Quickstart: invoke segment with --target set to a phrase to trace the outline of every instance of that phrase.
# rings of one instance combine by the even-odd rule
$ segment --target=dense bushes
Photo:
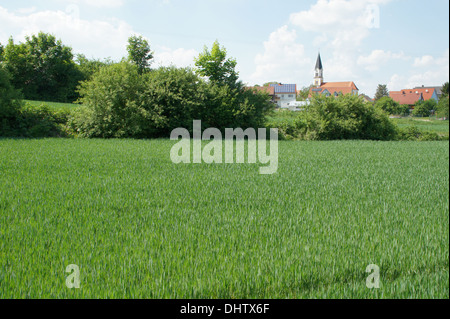
[[[16,116],[20,108],[21,102],[20,103],[21,96],[19,92],[15,90],[11,84],[10,80],[10,76],[6,70],[0,65],[0,119],[7,120],[13,118]]]
[[[0,65],[0,136],[8,136],[12,133],[10,128],[14,125],[15,121],[19,114],[21,106],[21,96],[19,92],[14,89],[10,82],[10,76],[6,70]]]
[[[423,130],[414,125],[406,127],[400,127],[390,120],[385,112],[369,103],[365,103],[356,96],[329,97],[319,96],[314,97],[311,104],[302,112],[298,112],[295,117],[291,117],[293,113],[283,114],[285,112],[280,112],[278,118],[273,118],[267,127],[279,128],[280,138],[290,140],[294,139],[301,140],[336,140],[343,139],[376,140],[419,141],[431,141],[448,140],[448,136],[443,136],[435,132]]]
[[[183,127],[192,130],[193,120],[202,120],[204,127],[215,127],[223,130],[228,127],[256,127],[264,125],[266,113],[273,107],[267,96],[246,90],[241,86],[233,87],[207,82],[200,78],[190,69],[179,69],[174,67],[162,68],[141,74],[136,66],[123,62],[102,69],[89,81],[82,83],[80,91],[82,108],[75,112],[69,122],[70,128],[80,136],[85,137],[120,138],[139,138],[168,137],[173,129]]]
[[[327,140],[350,139],[375,140],[391,140],[395,138],[396,134],[396,127],[382,110],[375,108],[371,103],[366,103],[359,97],[350,95],[335,97],[329,97],[317,95],[313,97],[310,105],[306,106],[304,111],[299,114],[299,118],[294,122],[293,127],[294,131],[289,135],[294,134],[302,139],[311,140]]]
[[[447,96],[443,96],[440,100],[437,106],[437,116],[441,117],[442,118],[449,119],[449,97]]]
[[[46,137],[69,136],[109,138],[143,138],[168,137],[173,129],[180,127],[186,128],[192,132],[193,120],[202,120],[203,128],[216,127],[223,131],[227,128],[272,127],[279,129],[281,138],[292,139],[315,140],[358,139],[367,140],[436,140],[443,139],[436,133],[425,132],[414,127],[400,128],[390,121],[386,112],[379,106],[364,102],[360,97],[350,95],[337,97],[315,96],[303,112],[289,113],[284,122],[277,121],[267,124],[266,119],[273,106],[267,95],[243,88],[241,83],[237,82],[232,86],[217,82],[207,81],[188,68],[182,69],[172,67],[155,69],[141,74],[136,66],[126,62],[99,67],[90,80],[82,83],[79,91],[82,105],[72,111],[66,110],[56,111],[45,106],[32,107],[22,102],[20,94],[12,87],[8,73],[0,67],[0,136],[15,137]]]
[[[83,107],[74,114],[76,115],[70,119],[69,126],[83,137],[100,137],[104,138],[141,137],[149,128],[151,115],[149,112],[149,106],[142,93],[145,89],[145,84],[141,79],[136,67],[126,63],[122,63],[100,69],[98,73],[94,75],[91,81],[84,82],[81,86],[80,93],[82,97],[80,101],[83,103]]]
[[[416,102],[413,113],[414,116],[427,117],[429,117],[432,113],[432,112],[437,110],[437,104],[436,100],[432,99],[425,101],[420,101]]]
[[[66,129],[66,125],[70,112],[65,110],[55,111],[44,105],[37,106],[31,106],[25,103],[21,105],[21,107],[15,117],[11,118],[6,121],[3,119],[0,129],[0,136],[5,137],[37,138],[54,137],[64,137],[68,136]]]
[[[407,141],[438,141],[443,139],[437,133],[433,132],[423,131],[418,128],[415,126],[410,126],[406,128],[399,128],[398,130],[398,134],[397,138],[398,140]]]
[[[64,135],[64,127],[67,122],[68,116],[68,112],[63,110],[59,111],[54,111],[43,105],[38,107],[32,107],[21,101],[21,94],[12,87],[9,74],[0,65],[0,136],[5,137],[27,137],[31,138],[42,137],[55,137]]]
[[[380,98],[375,104],[376,107],[391,115],[409,115],[410,111],[410,109],[408,105],[401,105],[397,102],[392,99],[392,98],[388,97],[384,97]]]

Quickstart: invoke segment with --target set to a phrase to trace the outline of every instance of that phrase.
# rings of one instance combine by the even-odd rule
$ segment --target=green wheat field
[[[43,139],[39,140],[0,140],[0,298],[255,298],[449,298],[449,142],[279,142],[279,172],[274,175],[258,175],[259,164],[172,164],[169,151],[176,142],[167,140],[106,140]],[[67,289],[65,267],[74,263],[80,267],[80,289]],[[379,289],[366,288],[366,267],[371,264],[379,265],[381,285]]]

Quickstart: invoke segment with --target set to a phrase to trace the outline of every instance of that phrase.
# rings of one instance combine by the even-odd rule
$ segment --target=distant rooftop
[[[270,84],[270,87],[273,87],[275,91],[275,94],[288,93],[296,94],[297,92],[297,85],[295,84]]]

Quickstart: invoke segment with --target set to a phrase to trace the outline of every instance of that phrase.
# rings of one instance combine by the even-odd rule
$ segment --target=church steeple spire
[[[314,86],[319,87],[324,83],[323,74],[323,67],[321,57],[319,52],[317,60],[315,69]]]
[[[319,52],[318,56],[315,69],[318,70],[323,70],[322,62],[321,57]]]

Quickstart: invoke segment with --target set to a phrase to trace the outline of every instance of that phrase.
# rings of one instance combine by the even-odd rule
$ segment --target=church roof
[[[351,81],[347,82],[328,82],[321,85],[320,87],[316,88],[311,88],[310,94],[314,93],[319,94],[328,93],[332,95],[337,95],[341,93],[345,95],[348,94],[353,94],[354,92],[359,90],[355,84],[354,82]]]
[[[324,83],[319,87],[322,88],[346,88],[355,90],[359,90],[353,81],[349,81],[347,82],[328,82]]]
[[[316,69],[322,70],[323,68],[321,59],[320,52],[317,59],[315,70]]]

